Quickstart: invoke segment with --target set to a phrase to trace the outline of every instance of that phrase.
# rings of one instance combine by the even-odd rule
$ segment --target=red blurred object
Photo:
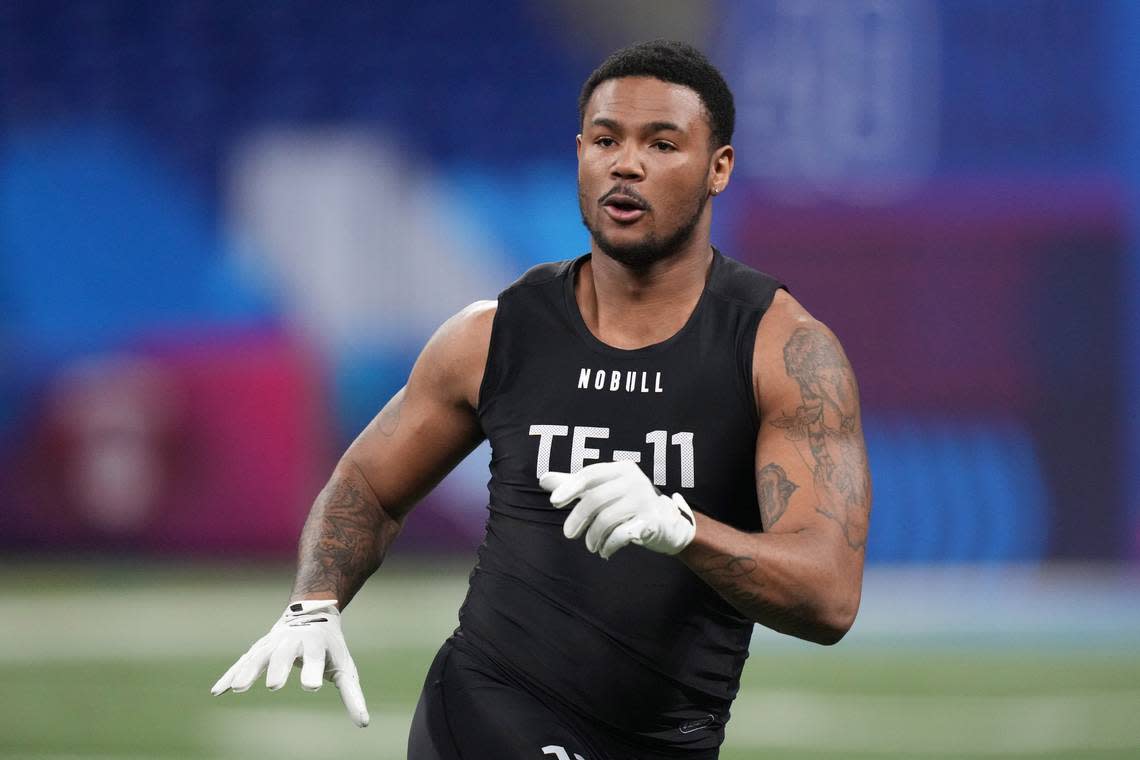
[[[168,338],[131,352],[86,360],[63,371],[46,394],[27,449],[18,465],[16,495],[1,541],[13,548],[146,550],[157,553],[239,553],[243,556],[292,554],[307,510],[329,468],[329,421],[316,363],[295,341],[274,333]]]

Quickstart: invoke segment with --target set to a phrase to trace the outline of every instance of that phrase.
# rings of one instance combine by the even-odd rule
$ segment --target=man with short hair
[[[339,613],[378,566],[413,505],[484,438],[491,440],[490,515],[458,626],[432,664],[413,721],[407,756],[416,760],[550,757],[585,760],[717,757],[755,623],[820,644],[835,644],[851,626],[859,604],[871,494],[855,379],[837,339],[771,278],[723,256],[710,245],[711,198],[726,190],[733,170],[733,97],[719,72],[691,46],[658,40],[616,52],[588,78],[580,97],[579,199],[592,250],[577,259],[534,267],[493,301],[473,304],[446,322],[425,346],[405,385],[349,447],[313,507],[301,537],[293,601],[277,625],[220,679],[213,692],[245,691],[266,668],[269,688],[281,687],[296,659],[303,658],[301,685],[311,689],[334,680],[355,723],[367,724],[365,703],[340,628]]]

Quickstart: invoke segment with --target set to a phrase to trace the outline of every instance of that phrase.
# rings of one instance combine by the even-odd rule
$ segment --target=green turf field
[[[427,665],[453,624],[466,579],[466,568],[386,567],[345,614],[345,626],[372,713],[372,725],[363,731],[350,725],[331,686],[314,695],[302,692],[295,679],[279,694],[258,687],[245,694],[211,698],[207,690],[233,659],[268,628],[283,607],[289,579],[288,568],[55,565],[14,565],[0,571],[0,704],[0,758],[402,758],[408,723]],[[913,627],[913,619],[947,614],[945,598],[925,601],[934,607],[903,612],[873,599],[876,593],[896,603],[909,592],[891,595],[890,582],[870,576],[862,619],[847,640],[833,648],[814,647],[765,633],[757,637],[721,758],[975,758],[1140,758],[1140,647],[1134,635],[1135,611],[1120,610],[1123,622],[1115,625],[1117,598],[1108,596],[1101,608],[1023,610],[1008,629]],[[1052,632],[1043,630],[1036,614],[1057,616]],[[1106,620],[1082,623],[1099,609]]]

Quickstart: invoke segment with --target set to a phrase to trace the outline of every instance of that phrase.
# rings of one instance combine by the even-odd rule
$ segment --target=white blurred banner
[[[376,133],[352,128],[268,131],[250,137],[235,151],[228,176],[228,212],[243,255],[258,258],[277,279],[292,315],[301,328],[327,348],[373,348],[420,343],[448,317],[474,300],[493,298],[512,278],[497,252],[479,240],[473,225],[465,222],[462,208],[423,161]]]

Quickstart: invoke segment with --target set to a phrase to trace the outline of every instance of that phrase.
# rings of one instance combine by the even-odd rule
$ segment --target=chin
[[[601,229],[589,227],[589,231],[598,248],[610,258],[630,268],[642,269],[673,256],[681,250],[692,235],[695,225],[695,219],[663,240],[651,231],[635,239],[616,240],[606,235]]]
[[[673,252],[663,249],[657,241],[644,241],[636,243],[616,245],[612,242],[595,236],[595,241],[602,252],[612,259],[628,267],[637,269],[647,267],[658,261],[668,258]]]
[[[626,266],[634,268],[643,268],[668,256],[668,252],[664,249],[659,240],[651,233],[645,234],[635,238],[627,234],[624,240],[616,240],[608,236],[599,229],[590,226],[589,230],[598,249],[608,257]]]

